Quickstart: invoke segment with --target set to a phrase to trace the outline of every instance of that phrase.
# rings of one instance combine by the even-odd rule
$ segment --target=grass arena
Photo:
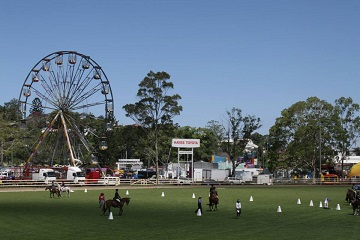
[[[113,219],[109,219],[108,212],[103,216],[98,203],[98,196],[102,191],[107,199],[111,199],[114,195],[116,187],[73,187],[70,197],[50,198],[49,193],[42,188],[0,189],[0,233],[3,239],[9,239],[14,237],[23,239],[187,239],[328,239],[359,239],[358,227],[360,222],[360,217],[352,215],[352,207],[344,200],[348,186],[216,186],[219,194],[219,199],[218,211],[209,211],[208,202],[209,186],[163,187],[130,187],[120,186],[119,191],[121,197],[131,197],[130,205],[125,205],[122,216],[118,216],[118,209],[111,209]],[[203,199],[203,212],[200,217],[194,212],[197,208],[197,199],[201,195]],[[237,199],[241,199],[242,207],[242,213],[240,218],[236,218],[235,204]],[[324,202],[325,198],[330,198],[329,209],[325,209],[319,205]]]

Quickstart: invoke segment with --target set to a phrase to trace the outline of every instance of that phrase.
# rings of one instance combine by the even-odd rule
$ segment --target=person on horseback
[[[55,183],[56,182],[52,181],[51,190],[54,191],[56,186],[55,187]]]
[[[216,190],[215,186],[212,184],[210,188],[210,192],[209,190],[211,196]]]
[[[115,202],[116,200],[119,205],[121,198],[119,194],[118,189],[116,189],[114,198],[113,199]]]
[[[210,188],[210,192],[209,190],[210,194],[210,196],[214,196],[212,195],[217,196],[215,197],[219,199],[217,190],[216,189],[214,185],[212,184]],[[209,203],[210,205],[210,201],[209,199]]]

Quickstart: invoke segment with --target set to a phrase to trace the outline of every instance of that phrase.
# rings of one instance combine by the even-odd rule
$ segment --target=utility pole
[[[3,140],[1,143],[1,166],[3,166],[4,155],[3,150]]]

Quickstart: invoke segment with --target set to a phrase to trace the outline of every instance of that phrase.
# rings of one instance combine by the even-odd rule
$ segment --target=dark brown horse
[[[358,193],[357,191],[352,189],[348,189],[346,195],[345,201],[346,201],[351,204],[352,201],[356,199],[359,199],[360,197],[359,191]]]
[[[360,200],[357,198],[353,200],[352,199],[351,203],[353,210],[353,215],[359,215],[360,209]]]
[[[102,207],[103,215],[104,215],[107,210],[110,215],[110,211],[111,207],[115,208],[119,208],[119,216],[121,216],[123,212],[123,208],[124,204],[128,205],[130,201],[130,198],[121,198],[120,202],[119,202],[115,200],[109,200],[105,201],[105,202]]]
[[[50,198],[55,197],[55,193],[58,197],[61,197],[61,193],[59,189],[55,187],[55,188],[50,187],[52,186],[48,186],[44,189],[46,190],[44,191],[49,190],[50,194]]]
[[[219,200],[218,195],[216,191],[214,191],[209,197],[209,207],[210,211],[213,211],[218,210],[217,207],[218,203],[219,205]]]

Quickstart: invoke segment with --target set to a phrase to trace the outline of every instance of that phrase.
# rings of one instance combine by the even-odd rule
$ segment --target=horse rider
[[[216,192],[216,189],[214,185],[212,184],[209,191],[210,192],[210,196],[211,195]]]
[[[214,185],[212,183],[209,191],[210,192],[209,196],[210,195],[209,197],[214,196],[216,196],[217,199],[219,199],[217,191]],[[209,204],[211,204],[210,197],[209,199]]]
[[[55,187],[55,183],[56,182],[52,181],[51,190],[54,191],[56,186]]]
[[[113,200],[118,202],[119,205],[121,198],[119,194],[118,189],[116,189],[114,198],[113,199]]]

